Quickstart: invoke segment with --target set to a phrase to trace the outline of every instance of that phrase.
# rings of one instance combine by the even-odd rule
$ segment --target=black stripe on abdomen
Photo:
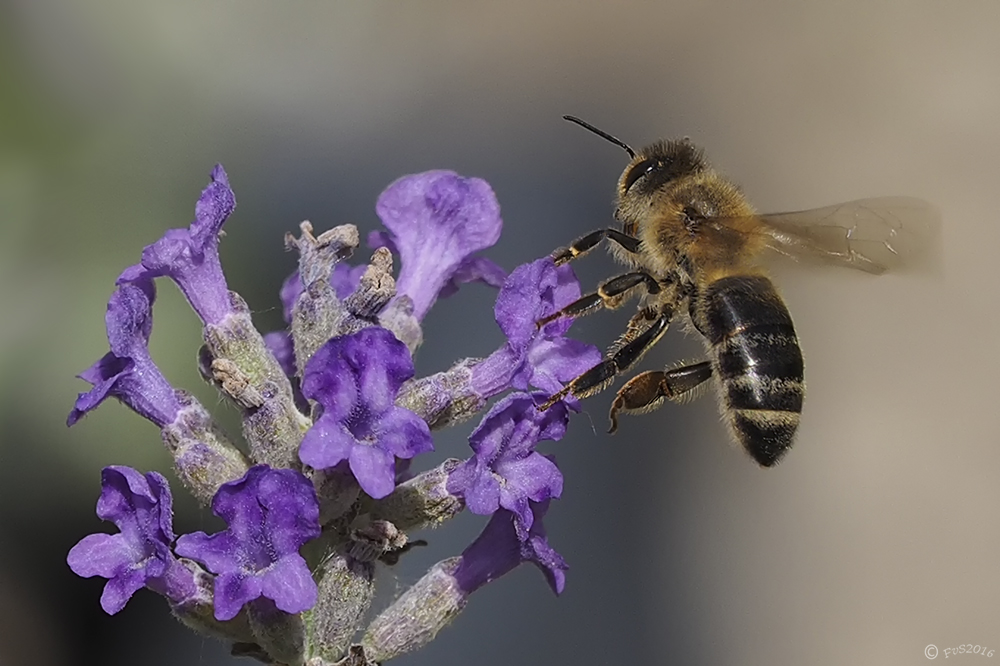
[[[731,276],[712,283],[702,296],[703,307],[698,327],[709,340],[714,371],[719,381],[725,416],[733,435],[758,463],[764,466],[773,466],[791,446],[798,423],[804,395],[802,355],[789,313],[769,280],[762,276]]]

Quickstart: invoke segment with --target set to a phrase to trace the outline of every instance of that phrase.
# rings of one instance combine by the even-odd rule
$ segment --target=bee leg
[[[539,411],[544,411],[569,394],[581,399],[597,393],[607,386],[616,376],[632,367],[664,334],[672,318],[672,311],[668,310],[663,312],[640,334],[616,351],[608,358],[573,380],[564,388],[538,407]]]
[[[618,393],[608,414],[611,422],[609,433],[614,433],[618,426],[618,413],[644,413],[656,409],[667,399],[674,400],[702,384],[711,378],[712,370],[709,361],[699,363],[663,371],[651,371],[642,373],[629,380]]]
[[[560,318],[582,316],[602,308],[615,309],[620,306],[636,292],[632,291],[639,285],[644,284],[648,294],[658,294],[661,289],[656,279],[646,272],[630,272],[609,279],[601,283],[596,292],[584,296],[558,311],[536,322],[536,326],[540,328],[547,324]]]
[[[615,229],[607,228],[589,233],[577,239],[567,247],[556,250],[551,255],[556,265],[559,266],[586,254],[606,238],[616,243],[632,254],[638,252],[640,240]]]

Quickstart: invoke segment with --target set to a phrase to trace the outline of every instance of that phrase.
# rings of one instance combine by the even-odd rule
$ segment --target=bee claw
[[[608,434],[614,434],[618,428],[618,412],[620,408],[621,398],[620,395],[613,403],[609,413],[610,425],[608,432]]]

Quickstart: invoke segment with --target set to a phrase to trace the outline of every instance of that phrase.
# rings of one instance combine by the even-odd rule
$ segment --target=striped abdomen
[[[804,395],[803,360],[789,312],[768,278],[761,276],[747,275],[727,277],[710,284],[700,296],[696,325],[709,342],[713,372],[718,380],[725,418],[735,438],[760,465],[769,467],[777,463],[791,446],[799,420]]]

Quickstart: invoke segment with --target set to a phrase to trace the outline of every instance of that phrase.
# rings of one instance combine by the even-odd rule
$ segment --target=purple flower
[[[521,391],[535,386],[551,395],[562,389],[563,385],[600,362],[601,354],[597,348],[579,341],[564,337],[572,322],[570,318],[553,321],[538,329],[536,322],[570,304],[580,296],[580,287],[571,268],[567,266],[556,268],[551,258],[546,257],[517,267],[503,284],[495,304],[495,319],[507,338],[506,344],[477,366],[473,370],[472,384],[478,394],[487,397],[495,395],[510,386]]]
[[[531,562],[541,570],[554,593],[558,595],[563,591],[565,583],[565,571],[569,568],[563,558],[548,544],[542,519],[548,508],[548,501],[530,504],[530,509],[533,515],[532,526],[525,539],[521,537],[517,528],[517,518],[508,512],[500,511],[494,514],[481,534],[461,555],[461,562],[453,574],[460,588],[470,594],[487,583],[502,576],[523,562]]]
[[[228,289],[219,259],[218,244],[222,226],[235,207],[235,197],[229,186],[227,175],[221,165],[216,165],[211,174],[212,181],[202,193],[196,205],[195,219],[188,229],[169,229],[161,239],[143,250],[141,263],[127,268],[118,279],[118,285],[142,278],[168,276],[176,282],[195,311],[206,324],[217,324],[232,311]]]
[[[117,535],[93,534],[85,537],[71,549],[67,557],[68,566],[78,575],[84,577],[100,576],[108,579],[101,598],[101,607],[110,615],[121,610],[135,591],[146,586],[168,597],[171,601],[179,602],[195,593],[196,589],[193,574],[174,557],[169,547],[175,537],[172,528],[172,499],[166,479],[155,471],[143,475],[130,467],[112,466],[102,470],[102,492],[97,504],[97,516],[112,522],[121,530]]]
[[[486,181],[475,178],[464,178],[451,171],[429,171],[404,177],[391,184],[380,196],[376,205],[376,212],[392,236],[380,241],[397,249],[401,266],[397,284],[397,293],[412,298],[414,305],[414,318],[421,320],[442,292],[455,286],[453,280],[496,279],[498,268],[491,262],[474,258],[474,253],[491,246],[498,240],[502,226],[498,201]]]
[[[482,515],[492,514],[502,507],[514,514],[516,528],[523,541],[526,537],[534,519],[528,501],[539,502],[561,496],[563,477],[554,463],[533,449],[540,440],[559,440],[565,435],[568,418],[567,408],[561,401],[542,413],[536,409],[534,396],[523,393],[514,393],[504,398],[493,407],[470,437],[470,444],[476,454],[450,473],[447,484],[447,491],[464,498],[470,511]]]
[[[322,404],[323,413],[304,437],[299,452],[301,461],[314,468],[330,468],[345,460],[363,490],[376,500],[390,494],[395,486],[395,457],[407,459],[434,448],[428,425],[412,411],[393,405],[400,386],[415,374],[408,349],[388,331],[378,327],[370,327],[351,335],[332,339],[317,351],[307,363],[301,387],[303,395]]]
[[[367,244],[373,249],[385,247],[401,258],[397,294],[410,296],[414,303],[414,317],[420,321],[438,297],[446,297],[456,292],[461,284],[478,281],[498,288],[507,276],[506,271],[489,259],[476,255],[479,250],[492,246],[499,237],[502,224],[496,199],[488,184],[481,179],[463,178],[450,171],[432,171],[401,178],[388,187],[380,196],[375,209],[389,231],[374,231],[369,234]],[[367,266],[337,263],[329,279],[339,299],[344,299],[356,290]],[[285,321],[291,322],[292,310],[304,287],[297,271],[285,280],[280,293]]]
[[[140,279],[118,287],[109,300],[105,319],[110,351],[78,376],[94,386],[91,390],[80,394],[66,421],[70,427],[110,396],[116,397],[136,412],[161,427],[176,420],[180,405],[172,387],[153,362],[149,354],[148,343],[152,327],[152,305],[155,298],[155,290],[151,279]]]
[[[301,546],[320,535],[318,502],[312,484],[297,471],[259,465],[251,468],[242,479],[222,485],[212,502],[212,512],[227,522],[228,529],[210,536],[200,532],[181,536],[177,541],[176,553],[202,563],[217,576],[214,586],[215,617],[222,622],[236,617],[243,605],[262,596],[272,600],[277,608],[288,613],[297,613],[311,608],[317,600],[317,588],[305,559],[298,552]]]

